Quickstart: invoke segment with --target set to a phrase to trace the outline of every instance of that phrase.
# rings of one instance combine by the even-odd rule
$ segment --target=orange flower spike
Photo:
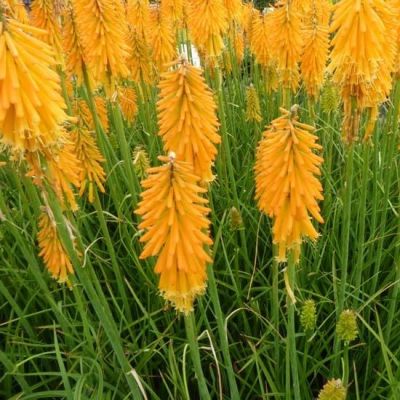
[[[251,31],[252,33],[251,37],[250,48],[255,57],[257,63],[265,67],[270,66],[272,57],[271,53],[272,49],[271,44],[271,33],[273,28],[271,24],[273,22],[272,15],[273,9],[267,9],[264,13],[256,12],[252,19]]]
[[[123,6],[120,0],[73,0],[74,11],[76,19],[79,35],[84,48],[88,67],[92,72],[95,81],[103,83],[108,87],[118,79],[126,77],[130,74],[126,62],[129,52],[129,48],[126,42],[126,38],[128,30],[127,23]]]
[[[161,12],[159,8],[154,8],[151,12],[149,42],[150,40],[150,47],[152,51],[152,57],[157,68],[161,72],[166,69],[166,64],[171,63],[177,56],[177,47],[175,33],[172,25],[172,21],[168,20]]]
[[[92,133],[85,129],[76,129],[72,135],[72,141],[75,147],[75,153],[80,163],[81,168],[79,172],[80,189],[79,194],[82,197],[86,190],[88,191],[88,199],[90,203],[94,203],[94,187],[96,186],[103,194],[105,191],[104,185],[106,176],[102,165],[105,161],[97,145],[96,140]]]
[[[171,21],[174,27],[178,27],[182,25],[183,20],[184,16],[184,0],[161,0],[161,11],[163,18],[167,18],[167,20]]]
[[[162,295],[165,299],[173,304],[177,311],[187,314],[193,311],[193,304],[196,297],[204,293],[207,279],[206,267],[212,260],[205,246],[212,246],[212,241],[208,234],[209,221],[207,217],[210,210],[207,206],[208,201],[202,196],[207,190],[199,186],[199,178],[193,174],[192,166],[185,162],[176,160],[173,154],[169,157],[158,157],[164,164],[158,167],[148,169],[149,177],[142,182],[143,192],[136,213],[143,219],[139,226],[145,232],[139,241],[146,244],[139,258],[143,259],[153,256],[158,256],[154,271],[160,275],[159,288]]]
[[[316,100],[323,84],[329,50],[329,17],[331,6],[327,0],[310,0],[310,7],[304,17],[304,26],[303,30],[304,48],[301,63],[301,71],[306,90],[311,99]]]
[[[147,35],[150,19],[150,6],[148,0],[128,0],[127,5],[127,17],[129,25],[138,32],[141,36],[146,37]]]
[[[245,51],[244,34],[243,30],[239,27],[238,26],[234,28],[236,29],[231,30],[231,41],[232,45],[238,64],[240,64],[243,62]]]
[[[334,82],[341,87],[345,113],[343,128],[346,140],[350,142],[354,140],[358,132],[362,110],[366,108],[374,108],[387,98],[392,86],[392,73],[394,69],[394,65],[396,50],[396,40],[388,40],[388,37],[396,37],[397,20],[395,22],[395,11],[392,3],[381,0],[359,0],[355,2],[348,0],[340,0],[334,7],[333,19],[330,30],[336,34],[332,40],[331,63],[328,70],[333,76]]]
[[[396,49],[395,67],[396,77],[398,78],[400,75],[400,24],[396,24],[394,28],[394,33]],[[389,0],[388,2],[393,13],[393,17],[395,21],[399,21],[400,17],[400,0]]]
[[[76,23],[76,18],[71,4],[69,2],[66,6],[63,18],[63,44],[66,61],[66,69],[70,77],[71,76],[75,76],[77,80],[77,84],[80,85],[83,80],[83,71],[85,67],[87,67],[85,52],[81,41],[79,35]]]
[[[132,80],[139,84],[143,82],[146,83],[152,83],[155,74],[153,64],[151,58],[151,53],[150,48],[147,43],[145,37],[136,30],[131,28],[128,35],[128,42],[131,48],[131,51],[128,59],[128,63],[131,73]]]
[[[164,73],[159,84],[160,94],[160,99],[157,104],[159,128],[159,134],[163,139],[165,151],[175,151],[178,159],[191,163],[194,168],[194,173],[204,181],[209,182],[213,180],[213,175],[211,169],[217,154],[216,144],[222,141],[217,131],[219,125],[216,113],[216,107],[212,93],[207,86],[199,68],[194,67],[186,61],[181,61],[175,70]]]
[[[248,43],[251,43],[252,31],[253,23],[253,19],[258,17],[260,13],[259,10],[256,9],[252,3],[243,3],[242,8],[242,17],[241,24],[243,27],[246,38]]]
[[[0,141],[18,150],[36,150],[39,144],[45,146],[55,143],[60,135],[60,125],[68,118],[65,112],[65,103],[61,94],[60,79],[58,74],[53,69],[56,63],[54,51],[51,47],[35,36],[43,34],[42,30],[21,23],[14,19],[3,16],[4,20],[0,24]]]
[[[48,169],[47,174],[54,191],[64,208],[70,208],[74,211],[78,210],[78,206],[74,195],[73,187],[79,188],[81,181],[80,177],[81,169],[81,164],[77,156],[74,143],[65,137],[64,142],[58,154],[53,151],[46,152],[46,156]]]
[[[130,87],[122,87],[124,88],[119,88],[118,93],[118,99],[121,111],[126,121],[133,122],[137,113],[138,109],[137,102],[137,97],[135,89]]]
[[[43,260],[49,272],[52,276],[55,279],[60,283],[68,282],[68,277],[70,274],[74,274],[74,270],[66,250],[65,250],[58,234],[56,223],[49,210],[44,210],[39,218],[37,238],[40,250],[39,255]]]
[[[83,127],[83,126],[90,130],[95,130],[95,125],[92,114],[86,101],[82,99],[77,99],[74,104],[74,113],[77,118],[78,116],[78,124]],[[103,128],[107,134],[109,127],[108,113],[105,99],[103,97],[96,95],[94,99],[96,109],[96,113]]]
[[[242,14],[243,10],[242,5],[242,1],[240,0],[224,0],[224,3],[228,17],[229,22],[240,22],[242,18]]]
[[[223,35],[228,31],[228,22],[226,10],[224,6],[223,0],[188,0],[188,7],[187,11],[188,15],[188,26],[190,34],[194,43],[205,56],[212,58],[220,56],[224,48]]]
[[[106,133],[109,131],[109,123],[107,106],[106,101],[103,96],[96,95],[94,98],[96,110],[98,117],[103,128]],[[93,124],[93,130],[94,128],[94,122]]]
[[[26,24],[30,24],[30,20],[24,4],[22,0],[6,0],[6,7],[8,6],[10,12],[12,17],[16,19],[20,22]]]
[[[32,3],[31,10],[31,19],[32,25],[47,32],[42,36],[44,41],[54,48],[57,56],[57,61],[62,64],[63,60],[63,50],[60,27],[58,22],[58,18],[54,6],[54,0],[36,0]]]
[[[315,218],[318,222],[323,223],[318,202],[323,199],[322,186],[318,178],[323,159],[313,152],[321,150],[321,146],[317,143],[318,137],[313,134],[316,128],[298,122],[297,111],[298,106],[293,106],[291,112],[281,108],[282,116],[274,120],[264,133],[263,137],[258,146],[255,166],[256,182],[256,197],[259,209],[273,219],[273,240],[279,250],[278,259],[281,263],[286,260],[287,251],[293,249],[297,260],[300,254],[300,246],[303,238],[307,237],[313,240],[317,240],[318,234],[311,222],[311,217]]]
[[[273,56],[276,60],[281,82],[285,88],[290,89],[294,91],[298,88],[300,75],[299,70],[299,64],[303,47],[303,43],[301,27],[301,16],[297,9],[287,0],[283,0],[278,8],[274,9],[271,15],[271,26],[273,26],[271,33],[271,40],[273,52]]]

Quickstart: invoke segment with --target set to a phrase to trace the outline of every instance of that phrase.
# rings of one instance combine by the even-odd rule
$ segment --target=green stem
[[[133,170],[133,165],[128,144],[126,140],[123,123],[122,119],[121,112],[117,104],[112,104],[112,114],[114,123],[118,138],[121,151],[123,157],[126,174],[128,178],[128,187],[132,197],[134,205],[137,203],[137,197],[139,184]],[[135,189],[135,182],[136,186],[137,189]]]
[[[127,294],[125,288],[123,275],[120,266],[118,262],[110,234],[107,225],[99,198],[98,192],[96,188],[95,190],[95,199],[94,203],[101,229],[103,233],[107,249],[110,255],[111,261],[116,278],[118,289],[123,301],[125,312],[127,315],[129,322],[133,321],[130,307]]]
[[[230,184],[232,189],[233,199],[234,206],[239,210],[241,209],[237,190],[236,181],[234,173],[234,168],[232,163],[232,159],[229,141],[229,136],[226,127],[227,127],[225,109],[224,104],[224,100],[223,89],[224,88],[220,87],[221,73],[219,69],[216,69],[216,73],[219,77],[215,80],[217,85],[216,89],[218,93],[218,108],[221,125],[220,129],[222,136],[222,144],[224,155],[225,155],[226,165],[228,171]],[[252,264],[248,255],[247,242],[246,236],[244,230],[240,230],[241,247],[243,250],[244,257],[246,261],[250,268],[252,268]]]
[[[239,400],[240,398],[233,368],[229,349],[229,345],[227,336],[227,332],[224,325],[225,318],[222,311],[218,295],[218,291],[213,269],[211,265],[209,265],[208,270],[208,278],[210,295],[214,308],[220,342],[221,344],[221,348],[225,363],[227,372],[230,389],[230,399],[235,400]]]
[[[196,335],[195,330],[196,332],[195,324],[194,315],[195,314],[191,313],[184,317],[186,333],[189,344],[191,356],[199,389],[200,397],[203,400],[211,400],[211,399],[203,372],[201,363],[201,359],[198,344]]]
[[[274,327],[276,331],[274,336],[275,344],[275,360],[277,365],[280,365],[280,344],[279,331],[280,315],[279,292],[279,264],[276,257],[277,253],[277,246],[273,244],[273,251],[272,272],[273,276],[272,277],[272,320]]]
[[[342,242],[341,247],[342,251],[341,256],[341,277],[338,300],[338,306],[336,310],[338,318],[344,308],[345,302],[348,272],[349,256],[351,221],[353,175],[354,153],[355,152],[354,145],[352,142],[347,150],[346,159],[346,169],[344,185],[343,209],[342,220]],[[340,349],[340,342],[335,336],[334,353],[336,356],[334,360],[334,374],[338,373],[340,361],[339,353]]]
[[[288,313],[287,342],[287,354],[290,356],[285,359],[290,362],[292,379],[292,383],[294,395],[294,400],[301,400],[300,389],[298,366],[298,362],[296,344],[295,316],[295,305],[292,299],[288,293],[287,297]],[[289,284],[291,289],[295,292],[296,278],[296,264],[295,264],[293,251],[290,251],[288,258],[288,262],[287,269]]]
[[[359,207],[359,214],[357,226],[360,226],[357,235],[358,239],[357,248],[357,259],[355,269],[355,281],[354,288],[355,286],[354,296],[356,305],[361,303],[361,297],[359,300],[362,282],[362,275],[364,264],[365,242],[366,220],[367,204],[366,206],[368,190],[369,171],[370,149],[370,144],[367,143],[365,146],[362,165],[363,167],[361,187],[361,195]]]
[[[348,385],[349,381],[349,344],[345,342],[344,347],[343,366],[343,383],[345,387]]]

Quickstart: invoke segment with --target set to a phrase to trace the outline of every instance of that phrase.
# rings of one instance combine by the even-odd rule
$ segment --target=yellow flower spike
[[[331,6],[328,0],[310,0],[310,7],[304,17],[304,26],[303,31],[304,45],[303,54],[301,60],[301,67],[302,77],[306,91],[311,100],[315,101],[319,95],[322,86],[324,82],[324,78],[329,50],[329,17]]]
[[[251,38],[250,47],[251,51],[254,55],[257,63],[264,67],[270,66],[272,62],[272,53],[271,33],[273,29],[272,22],[273,24],[273,9],[269,8],[264,13],[256,12],[252,19],[251,32]]]
[[[224,0],[224,3],[228,17],[228,19],[231,23],[232,21],[236,22],[240,22],[242,17],[243,8],[242,7],[242,1],[240,0]]]
[[[400,24],[397,24],[394,28],[394,35],[396,47],[395,68],[396,78],[398,79],[400,75]],[[399,21],[400,17],[400,0],[388,0],[388,2],[393,14],[394,21]]]
[[[97,145],[94,135],[89,131],[85,129],[75,129],[72,134],[71,140],[74,144],[76,157],[80,162],[81,167],[79,176],[80,186],[79,196],[83,196],[86,190],[88,193],[88,199],[90,203],[94,203],[94,187],[96,186],[103,194],[105,191],[104,185],[106,178],[106,176],[102,165],[105,161]]]
[[[252,84],[247,88],[246,93],[246,121],[251,121],[256,123],[261,122],[262,118],[261,113],[259,99],[257,92],[254,86]]]
[[[118,99],[122,114],[125,120],[131,123],[133,122],[136,116],[138,110],[137,101],[137,97],[135,89],[130,87],[120,87],[118,90]]]
[[[219,125],[216,113],[216,107],[212,93],[206,84],[200,69],[191,65],[187,61],[181,60],[175,70],[164,73],[159,84],[160,94],[160,99],[157,104],[159,128],[159,134],[163,140],[165,151],[176,151],[177,158],[193,165],[195,174],[199,176],[203,181],[208,182],[213,181],[213,175],[211,169],[217,154],[216,144],[222,141],[217,131]]]
[[[332,43],[331,62],[328,70],[333,76],[334,81],[341,89],[345,113],[343,125],[343,131],[345,138],[348,142],[354,141],[357,136],[363,109],[376,107],[387,98],[392,86],[392,73],[394,69],[394,63],[396,52],[396,40],[388,40],[388,38],[396,37],[397,26],[392,3],[381,0],[342,0],[333,6],[333,19],[330,30],[335,33]]]
[[[78,119],[78,124],[85,127],[90,130],[95,130],[95,125],[92,114],[86,101],[82,99],[77,99],[74,104],[74,114]],[[103,97],[96,95],[94,99],[96,109],[96,113],[105,132],[107,133],[109,128],[109,124],[107,108],[105,99]]]
[[[105,98],[99,95],[94,96],[94,99],[96,110],[97,115],[103,128],[106,133],[109,131],[109,123],[107,106]],[[94,122],[93,124],[93,131],[94,129]]]
[[[276,60],[281,82],[285,89],[290,89],[294,91],[298,89],[300,75],[299,70],[299,64],[303,47],[303,43],[301,27],[301,16],[298,10],[288,0],[284,0],[271,14],[271,23],[273,27],[271,31],[272,55]]]
[[[164,18],[166,18],[171,21],[174,27],[179,27],[182,25],[184,16],[184,0],[161,0],[161,12]]]
[[[80,184],[79,175],[81,171],[81,167],[80,162],[76,156],[74,143],[70,139],[64,130],[58,144],[48,147],[42,147],[34,152],[26,152],[25,156],[29,169],[27,176],[32,178],[34,184],[44,190],[44,180],[46,180],[52,188],[58,199],[63,209],[70,209],[75,212],[78,208],[75,198],[74,188],[79,188]]]
[[[54,6],[54,0],[36,0],[32,3],[31,10],[31,21],[32,25],[45,31],[46,33],[42,37],[44,41],[54,48],[57,56],[57,61],[62,64],[63,60],[63,49],[62,44],[61,33],[59,23]]]
[[[291,112],[281,108],[282,116],[274,120],[264,133],[264,137],[258,145],[255,168],[256,182],[256,199],[260,210],[273,219],[273,241],[278,247],[278,262],[286,261],[287,251],[293,249],[297,263],[300,255],[300,246],[303,238],[317,239],[318,234],[311,222],[311,217],[315,218],[319,223],[323,223],[318,202],[323,199],[322,186],[318,178],[323,159],[314,153],[315,150],[321,150],[321,146],[317,143],[318,137],[313,134],[316,128],[299,122],[297,115],[297,106],[293,106]]]
[[[68,282],[68,277],[70,274],[74,274],[74,270],[66,250],[65,250],[58,234],[56,223],[50,211],[47,207],[42,212],[39,218],[37,239],[40,250],[39,255],[43,260],[45,265],[52,277],[60,283]]]
[[[230,28],[228,33],[230,42],[236,58],[238,64],[240,65],[242,62],[244,58],[245,45],[244,44],[244,33],[241,27],[237,25],[232,25]]]
[[[207,57],[213,58],[220,56],[224,48],[223,35],[228,31],[228,21],[225,7],[224,6],[223,0],[188,0],[187,6],[188,28],[193,41],[196,47]]]
[[[12,147],[16,150],[36,150],[39,145],[47,146],[57,141],[60,135],[60,125],[68,118],[65,112],[65,103],[61,93],[60,80],[58,75],[53,69],[56,63],[54,52],[52,48],[36,36],[43,33],[43,31],[21,23],[16,20],[3,15],[3,20],[0,25],[0,141]]]
[[[167,19],[161,12],[159,8],[154,8],[151,12],[151,17],[149,27],[150,32],[149,37],[150,47],[152,51],[152,58],[159,72],[163,72],[166,68],[166,64],[171,63],[177,56],[177,48],[175,32],[173,28],[172,21]]]
[[[193,174],[192,166],[186,162],[178,161],[172,153],[169,158],[164,156],[158,158],[165,164],[158,167],[151,168],[147,171],[149,175],[142,183],[143,190],[141,200],[135,213],[143,217],[139,227],[144,233],[140,241],[146,244],[139,258],[143,259],[153,256],[158,256],[154,271],[160,275],[159,288],[162,295],[165,299],[173,304],[177,311],[187,314],[193,311],[193,304],[196,297],[204,293],[207,279],[206,267],[212,260],[205,246],[212,246],[212,241],[208,234],[209,221],[207,217],[210,210],[207,206],[208,202],[202,195],[208,190],[199,187],[199,178]]]
[[[124,8],[120,0],[73,0],[74,11],[80,39],[84,49],[87,63],[89,69],[93,74],[94,80],[104,84],[107,89],[114,84],[116,80],[129,76],[129,71],[126,62],[129,53],[129,49],[125,40],[128,32],[126,17]]]
[[[155,75],[153,64],[151,58],[151,53],[150,48],[147,43],[145,37],[136,30],[134,28],[130,28],[128,38],[128,42],[131,48],[130,54],[128,58],[128,64],[131,72],[131,76],[134,81],[139,84],[142,83],[152,83]]]
[[[148,36],[147,35],[150,19],[150,6],[148,0],[127,0],[127,17],[129,25],[137,31],[137,32],[144,37]]]
[[[75,76],[79,86],[83,81],[83,71],[87,66],[85,51],[78,32],[75,15],[71,3],[67,3],[63,17],[63,44],[66,61],[66,69],[70,77]],[[88,72],[89,77],[91,77],[89,70]]]
[[[251,44],[252,39],[252,35],[253,19],[254,19],[258,18],[259,14],[259,10],[256,9],[252,3],[244,3],[242,6],[242,16],[241,25],[243,28],[245,34],[246,42],[246,43]]]
[[[11,16],[20,22],[26,24],[30,24],[30,20],[24,4],[22,0],[6,0],[6,7],[7,5],[10,11],[11,15]]]
[[[81,99],[76,99],[73,105],[73,111],[74,115],[78,118],[78,125],[84,127],[85,127],[91,130],[94,130],[95,128],[91,112],[85,100]]]
[[[81,164],[77,156],[75,149],[75,145],[69,138],[65,138],[59,152],[51,151],[45,151],[45,154],[47,162],[47,176],[52,187],[59,200],[65,209],[70,208],[73,212],[79,209],[75,198],[75,194],[73,188],[79,188],[81,181],[80,177],[81,171]]]

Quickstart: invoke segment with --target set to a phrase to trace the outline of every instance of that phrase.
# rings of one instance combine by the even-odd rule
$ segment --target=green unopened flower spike
[[[346,398],[346,389],[340,379],[330,379],[324,386],[320,392],[318,398],[318,400],[345,400]]]
[[[236,207],[232,207],[230,210],[230,215],[229,213],[231,228],[234,230],[240,230],[242,227],[243,229],[243,222],[242,217],[240,212]]]
[[[338,89],[336,85],[332,81],[330,77],[327,77],[321,92],[321,108],[324,113],[329,115],[335,112],[339,108],[340,104],[340,94]]]
[[[252,84],[247,88],[246,93],[246,121],[259,122],[262,120],[262,119],[259,100],[257,92],[254,86]]]
[[[133,152],[133,163],[135,172],[137,176],[141,179],[145,178],[147,175],[147,170],[150,166],[150,163],[148,155],[145,149],[141,146],[136,146]]]
[[[305,331],[312,331],[315,329],[316,323],[316,306],[314,300],[310,299],[304,302],[301,311],[300,317],[300,321],[302,326]]]
[[[344,310],[341,314],[337,323],[336,330],[339,339],[346,342],[350,342],[356,339],[358,335],[358,330],[355,311],[351,310]]]

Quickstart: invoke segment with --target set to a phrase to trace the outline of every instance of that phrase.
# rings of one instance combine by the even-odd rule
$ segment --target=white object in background
[[[195,66],[200,67],[201,65],[200,58],[197,50],[195,46],[191,44],[190,51],[191,54],[189,54],[188,47],[186,43],[180,45],[179,51],[186,59],[191,60],[192,64]]]

